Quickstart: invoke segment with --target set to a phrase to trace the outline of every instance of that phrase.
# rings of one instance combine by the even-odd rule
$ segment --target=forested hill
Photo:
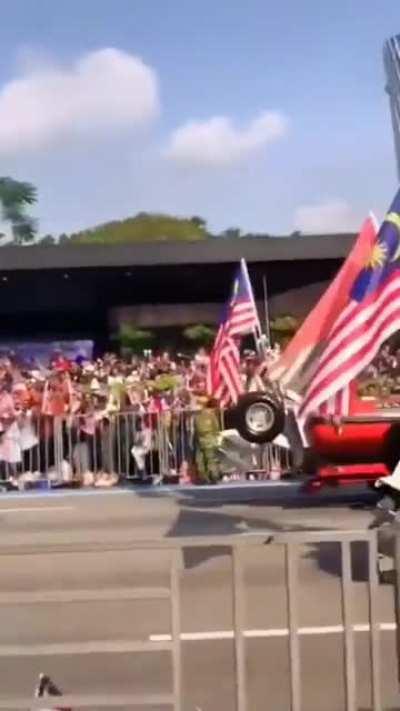
[[[200,218],[182,218],[161,214],[140,213],[135,216],[102,224],[70,235],[63,235],[60,240],[63,244],[67,240],[73,244],[94,243],[114,243],[181,241],[196,241],[205,239],[210,236],[206,229],[205,222]]]

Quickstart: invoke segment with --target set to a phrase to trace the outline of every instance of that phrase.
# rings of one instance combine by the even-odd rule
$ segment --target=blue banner
[[[30,342],[20,342],[0,341],[0,357],[5,356],[14,356],[18,363],[33,367],[48,367],[51,360],[56,354],[60,354],[67,359],[73,361],[79,357],[88,360],[92,360],[94,343],[89,340],[77,340],[73,341]]]

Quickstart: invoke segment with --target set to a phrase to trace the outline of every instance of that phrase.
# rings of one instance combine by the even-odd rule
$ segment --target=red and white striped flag
[[[350,389],[349,385],[347,385],[338,391],[319,406],[318,411],[321,415],[330,416],[337,416],[349,414],[350,406]]]
[[[314,366],[327,344],[330,332],[339,315],[348,304],[350,291],[355,280],[369,258],[379,228],[372,213],[363,223],[360,232],[340,270],[302,324],[281,355],[278,361],[268,367],[268,374],[271,380],[278,380],[281,384],[297,391],[304,395],[314,371]]]
[[[207,386],[208,394],[218,400],[222,407],[226,407],[237,402],[238,397],[242,394],[244,389],[240,369],[240,345],[242,336],[253,333],[258,340],[261,335],[261,329],[253,293],[245,260],[242,259],[237,275],[234,281],[231,297],[225,307],[216,338],[210,357],[207,379]]]
[[[351,287],[347,304],[336,319],[329,333],[326,346],[318,360],[317,365],[305,396],[300,413],[304,417],[314,412],[319,412],[325,408],[329,414],[346,414],[348,410],[349,398],[347,390],[350,384],[373,360],[382,344],[400,328],[400,192],[399,190],[372,246],[367,264],[361,269]]]

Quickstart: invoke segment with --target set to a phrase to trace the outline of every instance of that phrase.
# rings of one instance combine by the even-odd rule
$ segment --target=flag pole
[[[271,336],[270,321],[268,301],[268,297],[267,280],[265,275],[263,275],[263,288],[264,304],[265,326],[265,333],[267,338],[267,342],[269,349],[271,346]]]
[[[254,328],[253,333],[257,351],[260,356],[265,356],[265,350],[263,342],[261,325],[255,300],[252,285],[250,279],[247,265],[246,261],[243,257],[240,261],[242,273],[247,285],[248,293],[250,294],[254,307],[255,312],[257,315],[257,326]]]

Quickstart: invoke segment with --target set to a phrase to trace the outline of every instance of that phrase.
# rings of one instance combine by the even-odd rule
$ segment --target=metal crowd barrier
[[[246,562],[250,547],[263,547],[265,551],[265,564],[268,565],[268,548],[274,544],[283,545],[285,550],[285,590],[287,602],[287,635],[288,685],[290,689],[290,711],[307,711],[304,704],[304,685],[308,677],[302,675],[302,656],[300,644],[299,595],[301,584],[299,577],[299,561],[303,546],[327,543],[337,543],[341,565],[341,627],[343,638],[344,657],[343,674],[345,689],[344,711],[357,711],[357,682],[351,554],[351,545],[360,542],[366,543],[368,554],[368,596],[369,604],[367,625],[370,653],[371,711],[383,711],[381,680],[382,653],[378,598],[379,584],[377,570],[377,531],[356,530],[352,531],[296,531],[285,533],[261,532],[256,535],[189,537],[127,543],[123,550],[170,550],[170,582],[168,588],[138,588],[130,590],[132,599],[168,599],[170,603],[170,635],[168,641],[158,642],[145,641],[132,643],[132,653],[149,653],[170,652],[172,661],[172,691],[158,695],[132,695],[76,696],[71,688],[67,696],[57,697],[57,706],[106,708],[124,706],[163,706],[184,711],[183,690],[181,608],[182,550],[193,548],[209,549],[212,553],[214,547],[230,549],[232,564],[232,579],[234,666],[231,672],[235,680],[235,711],[250,711],[249,700],[246,629]],[[0,708],[19,709],[28,707],[28,699],[7,699],[1,698]],[[276,673],[275,666],[265,662],[265,698],[268,698],[268,675]],[[88,591],[74,590],[74,600],[81,599],[89,603]],[[104,653],[104,643],[91,643],[93,653]],[[30,704],[31,709],[41,709],[38,699]],[[111,591],[103,590],[105,599],[110,599]],[[63,551],[52,547],[52,554]],[[35,604],[46,602],[35,597]],[[86,546],[83,551],[90,552],[90,546]],[[107,550],[116,550],[111,545]]]
[[[82,482],[86,473],[98,473],[115,474],[121,479],[131,482],[157,479],[178,480],[183,466],[193,471],[196,467],[196,451],[201,445],[196,434],[195,413],[186,411],[178,412],[168,411],[160,414],[140,415],[130,412],[115,413],[101,419],[85,415],[71,415],[60,417],[41,416],[36,418],[22,420],[12,432],[6,444],[7,432],[0,435],[0,483],[6,484],[12,479],[26,480],[27,485],[32,482],[40,482],[49,486],[60,483],[60,479],[65,483]],[[272,444],[261,447],[253,445],[256,451],[253,468],[263,470],[267,476],[278,470],[285,471],[290,468],[290,452]],[[219,412],[220,426],[223,431],[224,412]]]

